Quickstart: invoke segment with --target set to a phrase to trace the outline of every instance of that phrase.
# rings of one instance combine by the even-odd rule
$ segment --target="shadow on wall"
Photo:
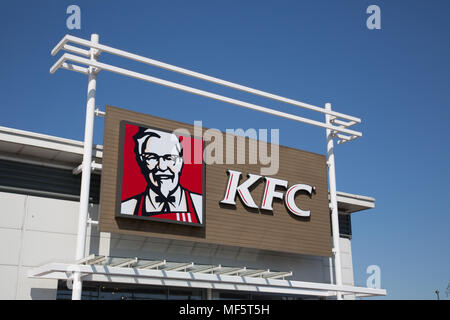
[[[46,288],[31,288],[30,297],[31,295],[31,300],[56,300],[56,295],[57,291],[56,288],[52,289]]]

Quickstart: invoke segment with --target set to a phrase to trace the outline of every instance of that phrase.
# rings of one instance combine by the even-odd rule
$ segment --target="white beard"
[[[168,197],[170,193],[170,192],[175,190],[178,184],[177,182],[173,181],[170,179],[163,179],[161,180],[160,181],[160,189],[161,193],[164,197]]]

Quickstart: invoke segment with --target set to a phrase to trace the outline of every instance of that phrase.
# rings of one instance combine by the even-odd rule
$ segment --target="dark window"
[[[338,214],[339,228],[339,234],[341,238],[353,239],[352,238],[351,217],[351,215],[349,214]],[[330,214],[330,232],[332,235],[332,230],[331,211]]]
[[[338,215],[339,219],[339,225],[340,237],[351,239],[352,237],[351,219],[351,215],[349,214],[340,214]]]
[[[144,285],[137,285],[113,283],[102,283],[83,281],[82,300],[168,300],[200,300],[204,298],[203,289],[189,288],[167,287]],[[68,289],[66,281],[58,281],[57,300],[71,300],[72,291]]]
[[[219,300],[248,300],[250,299],[250,295],[249,294],[244,292],[224,291],[215,291],[213,294],[213,298]]]
[[[203,297],[202,292],[203,294],[203,289],[187,289],[173,288],[169,288],[168,291],[168,299],[171,300],[201,300]]]
[[[138,287],[134,289],[133,298],[136,300],[166,300],[168,295],[168,291],[167,288],[155,287],[150,287],[150,291],[149,288],[142,287]]]
[[[93,283],[87,282],[83,282],[82,300],[98,300],[99,298],[99,286]],[[72,298],[72,290],[67,288],[67,282],[65,281],[59,280],[58,282],[57,295],[56,299],[59,300],[71,300]]]
[[[295,295],[275,294],[266,293],[248,292],[241,292],[222,290],[213,290],[213,299],[216,300],[301,300],[305,299],[312,300],[318,300],[323,298],[314,296],[303,296]]]
[[[81,174],[74,176],[71,170],[57,168],[53,168],[37,165],[6,160],[0,160],[0,191],[10,192],[63,199],[72,200],[79,200],[81,181]],[[93,203],[99,203],[100,175],[92,174],[91,179],[90,196]]]
[[[182,300],[199,300],[206,299],[206,291],[203,289],[195,288],[173,287],[167,287],[147,285],[122,284],[116,283],[103,283],[83,281],[82,300]],[[212,294],[212,298],[216,300],[285,300],[312,299],[319,299],[321,297],[275,294],[252,292],[245,292],[222,290],[213,290]],[[72,291],[67,288],[66,281],[59,280],[58,284],[57,295],[57,300],[71,300]]]

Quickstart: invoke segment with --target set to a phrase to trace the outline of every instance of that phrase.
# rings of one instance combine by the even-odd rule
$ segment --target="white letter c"
[[[312,187],[308,185],[302,184],[297,184],[292,186],[287,190],[287,192],[285,198],[285,202],[287,207],[289,211],[298,216],[305,217],[309,217],[310,215],[310,211],[300,210],[302,209],[298,208],[294,201],[295,195],[298,191],[302,190],[306,191],[311,195],[312,191]]]

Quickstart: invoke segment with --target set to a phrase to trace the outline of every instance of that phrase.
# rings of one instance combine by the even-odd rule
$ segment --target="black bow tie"
[[[156,196],[155,199],[156,202],[163,203],[163,207],[161,211],[161,212],[165,213],[170,211],[169,204],[175,202],[175,198],[174,196],[170,196],[166,198],[167,197],[161,196]]]

